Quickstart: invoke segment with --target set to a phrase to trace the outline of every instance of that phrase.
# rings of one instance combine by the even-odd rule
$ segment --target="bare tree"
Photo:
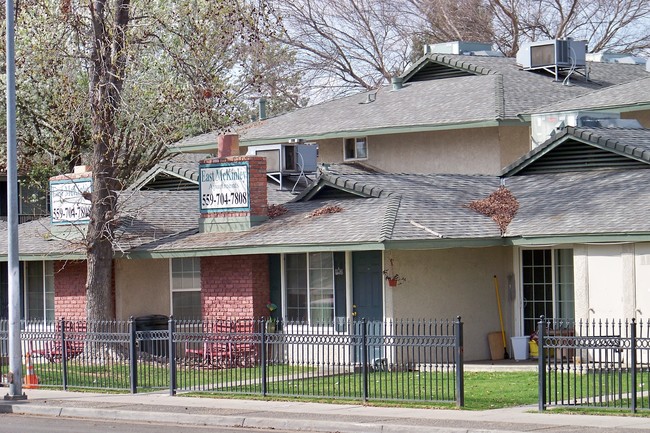
[[[493,15],[485,0],[411,0],[412,4],[424,15],[428,23],[428,27],[424,35],[424,43],[435,43],[457,41],[492,42],[494,38],[493,29]]]
[[[632,53],[648,52],[650,48],[650,3],[646,0],[487,0],[494,15],[496,40],[500,50],[507,55],[513,55],[517,52],[522,41],[569,37],[588,41],[589,51],[594,52],[610,50]]]
[[[274,4],[278,13],[283,19],[285,31],[280,40],[297,50],[296,67],[302,72],[304,84],[318,93],[317,100],[361,89],[373,89],[404,70],[409,61],[413,35],[424,29],[425,23],[412,3],[406,0],[277,0]]]

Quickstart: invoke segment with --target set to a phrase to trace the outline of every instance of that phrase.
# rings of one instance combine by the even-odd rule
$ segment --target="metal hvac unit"
[[[521,49],[517,52],[516,61],[525,70],[545,70],[553,74],[557,80],[561,71],[567,71],[569,74],[580,70],[585,71],[586,63],[586,54],[587,48],[586,41],[578,41],[570,39],[556,39],[543,41],[533,42],[523,45]]]
[[[317,163],[318,148],[317,144],[297,142],[295,143],[284,143],[268,145],[252,146],[249,147],[247,154],[266,157],[267,163],[267,176],[283,186],[283,179],[295,179],[296,184],[303,178],[306,184],[309,179],[309,175],[314,173],[318,170]]]

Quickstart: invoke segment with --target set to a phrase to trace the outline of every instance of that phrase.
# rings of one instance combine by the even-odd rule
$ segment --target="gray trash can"
[[[164,315],[148,315],[135,317],[135,329],[139,332],[140,342],[140,351],[159,357],[167,357],[168,353],[168,338],[166,332],[163,336],[160,332],[150,332],[153,331],[167,331],[169,318]]]

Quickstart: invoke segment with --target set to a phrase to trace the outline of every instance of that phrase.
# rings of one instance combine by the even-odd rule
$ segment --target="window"
[[[318,322],[334,320],[334,262],[332,253],[310,253],[308,254],[287,254],[285,264],[287,311],[287,317],[291,320]]]
[[[171,260],[171,298],[172,303],[171,307],[172,313],[176,319],[191,319],[198,320],[202,318],[201,292],[200,265],[200,258],[181,258]]]
[[[367,159],[367,139],[364,137],[358,137],[356,138],[346,138],[344,141],[344,160],[359,159]]]
[[[49,322],[54,321],[54,281],[53,262],[49,261],[43,262],[25,262],[25,271],[26,275],[24,293],[25,291],[25,319],[30,320],[41,320],[45,322]]]
[[[522,250],[522,266],[524,331],[526,335],[536,330],[539,317],[543,315],[548,318],[565,319],[573,320],[575,316],[574,309],[573,249],[539,249],[539,250]]]

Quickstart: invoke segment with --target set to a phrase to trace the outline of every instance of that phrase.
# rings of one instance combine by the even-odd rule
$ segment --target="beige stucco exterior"
[[[168,259],[159,259],[137,260],[121,259],[115,261],[115,277],[116,319],[121,320],[126,320],[131,316],[135,317],[153,314],[170,315],[170,268]]]
[[[362,162],[388,172],[410,173],[500,174],[501,169],[528,151],[530,142],[528,125],[509,126],[474,128],[408,133],[396,135],[375,135],[367,137],[368,157]],[[338,163],[343,161],[343,138],[318,140],[319,150],[319,163]]]
[[[487,336],[491,332],[500,332],[500,326],[494,279],[494,274],[498,278],[503,316],[509,348],[513,318],[515,294],[514,280],[512,276],[512,248],[495,247],[493,248],[462,248],[439,250],[409,251],[388,251],[385,255],[385,266],[389,267],[391,257],[399,274],[407,278],[404,283],[395,287],[385,286],[385,309],[387,318],[429,318],[433,319],[461,317],[464,323],[464,352],[466,360],[491,359]]]
[[[574,264],[576,307],[576,319],[617,320],[646,317],[650,312],[650,243],[599,245],[582,245],[574,248]]]

